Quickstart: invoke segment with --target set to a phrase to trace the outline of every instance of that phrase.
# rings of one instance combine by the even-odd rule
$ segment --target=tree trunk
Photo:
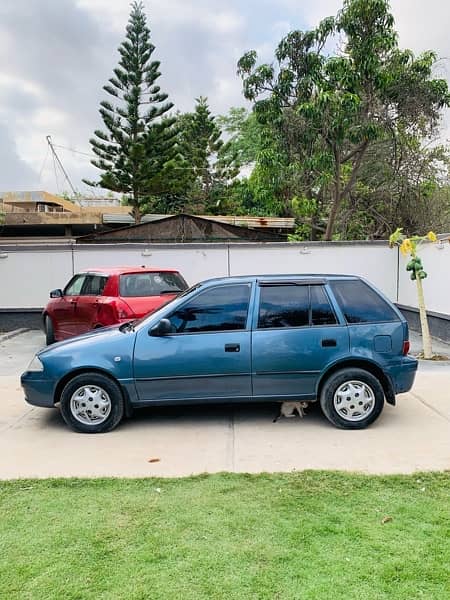
[[[365,141],[361,145],[357,152],[343,158],[338,149],[334,148],[335,164],[335,181],[334,198],[327,225],[325,236],[325,241],[330,241],[332,238],[336,218],[341,201],[350,193],[354,185],[362,163],[362,160],[369,145],[369,141]],[[349,156],[356,157],[349,181],[342,191],[341,174],[342,164],[349,160]]]
[[[423,287],[422,280],[418,275],[416,281],[417,284],[418,302],[422,335],[423,347],[423,354],[425,359],[431,359],[433,355],[431,338],[429,330],[425,305]]]
[[[332,238],[336,218],[340,203],[342,198],[341,185],[341,168],[340,155],[337,149],[334,150],[335,162],[335,178],[334,185],[333,202],[327,224],[325,235],[325,241],[330,241]]]
[[[134,217],[135,224],[140,224],[142,218],[142,214],[138,205],[136,204],[133,205],[132,213],[133,219]]]

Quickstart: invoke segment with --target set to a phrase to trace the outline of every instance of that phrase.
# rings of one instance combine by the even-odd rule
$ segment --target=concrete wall
[[[246,274],[281,273],[341,273],[361,275],[375,284],[392,300],[411,307],[417,307],[415,283],[411,282],[405,270],[406,261],[399,254],[397,249],[389,249],[385,242],[317,242],[304,244],[291,243],[231,244],[182,244],[148,245],[142,244],[92,245],[4,246],[0,251],[0,310],[41,308],[47,303],[49,290],[63,287],[74,272],[91,267],[119,265],[154,265],[164,267],[176,267],[182,272],[189,284],[211,277]],[[439,313],[450,314],[450,244],[446,243],[440,249],[435,245],[424,245],[421,254],[429,277],[424,283],[428,310]]]
[[[427,308],[430,311],[450,315],[450,244],[447,242],[439,244],[424,244],[420,250],[420,254],[424,266],[424,270],[428,273],[428,277],[423,280],[424,295]],[[403,305],[417,307],[417,292],[416,283],[410,279],[410,273],[405,270],[409,259],[400,254],[399,259],[399,293],[398,302]]]

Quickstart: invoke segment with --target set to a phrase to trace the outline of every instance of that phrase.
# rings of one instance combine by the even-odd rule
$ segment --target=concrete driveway
[[[305,419],[285,419],[272,423],[277,411],[276,405],[252,405],[154,408],[138,411],[134,419],[125,421],[115,431],[101,435],[87,435],[72,433],[65,425],[58,410],[31,407],[24,402],[19,377],[36,351],[44,344],[43,333],[30,331],[8,339],[0,335],[0,479],[33,477],[164,476],[181,476],[206,472],[230,471],[237,472],[266,472],[312,469],[329,469],[381,473],[409,473],[417,471],[450,469],[450,363],[421,362],[413,392],[399,396],[397,408],[387,405],[378,421],[368,429],[361,431],[344,431],[334,428],[322,415],[318,406],[311,407]],[[450,349],[442,346],[435,350],[450,355]]]

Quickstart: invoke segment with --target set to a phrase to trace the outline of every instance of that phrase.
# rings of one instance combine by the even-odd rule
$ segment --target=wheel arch
[[[324,385],[327,379],[334,373],[345,368],[359,368],[367,371],[376,377],[381,383],[387,403],[395,406],[395,395],[392,383],[389,377],[379,365],[368,360],[356,358],[349,358],[334,364],[326,371],[322,374],[317,387],[317,399],[319,399]]]
[[[75,377],[87,373],[95,373],[106,377],[116,384],[120,390],[125,404],[125,413],[127,417],[131,415],[132,410],[131,406],[131,402],[127,391],[113,375],[107,371],[100,368],[92,367],[82,367],[65,374],[58,382],[55,388],[54,397],[54,404],[60,401],[61,393],[68,382]]]

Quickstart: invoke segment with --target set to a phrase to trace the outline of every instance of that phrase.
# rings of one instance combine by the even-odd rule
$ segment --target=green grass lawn
[[[383,477],[316,472],[254,476],[226,474],[179,479],[103,480],[24,480],[0,483],[0,599],[221,599],[390,599],[450,599],[450,473]]]

